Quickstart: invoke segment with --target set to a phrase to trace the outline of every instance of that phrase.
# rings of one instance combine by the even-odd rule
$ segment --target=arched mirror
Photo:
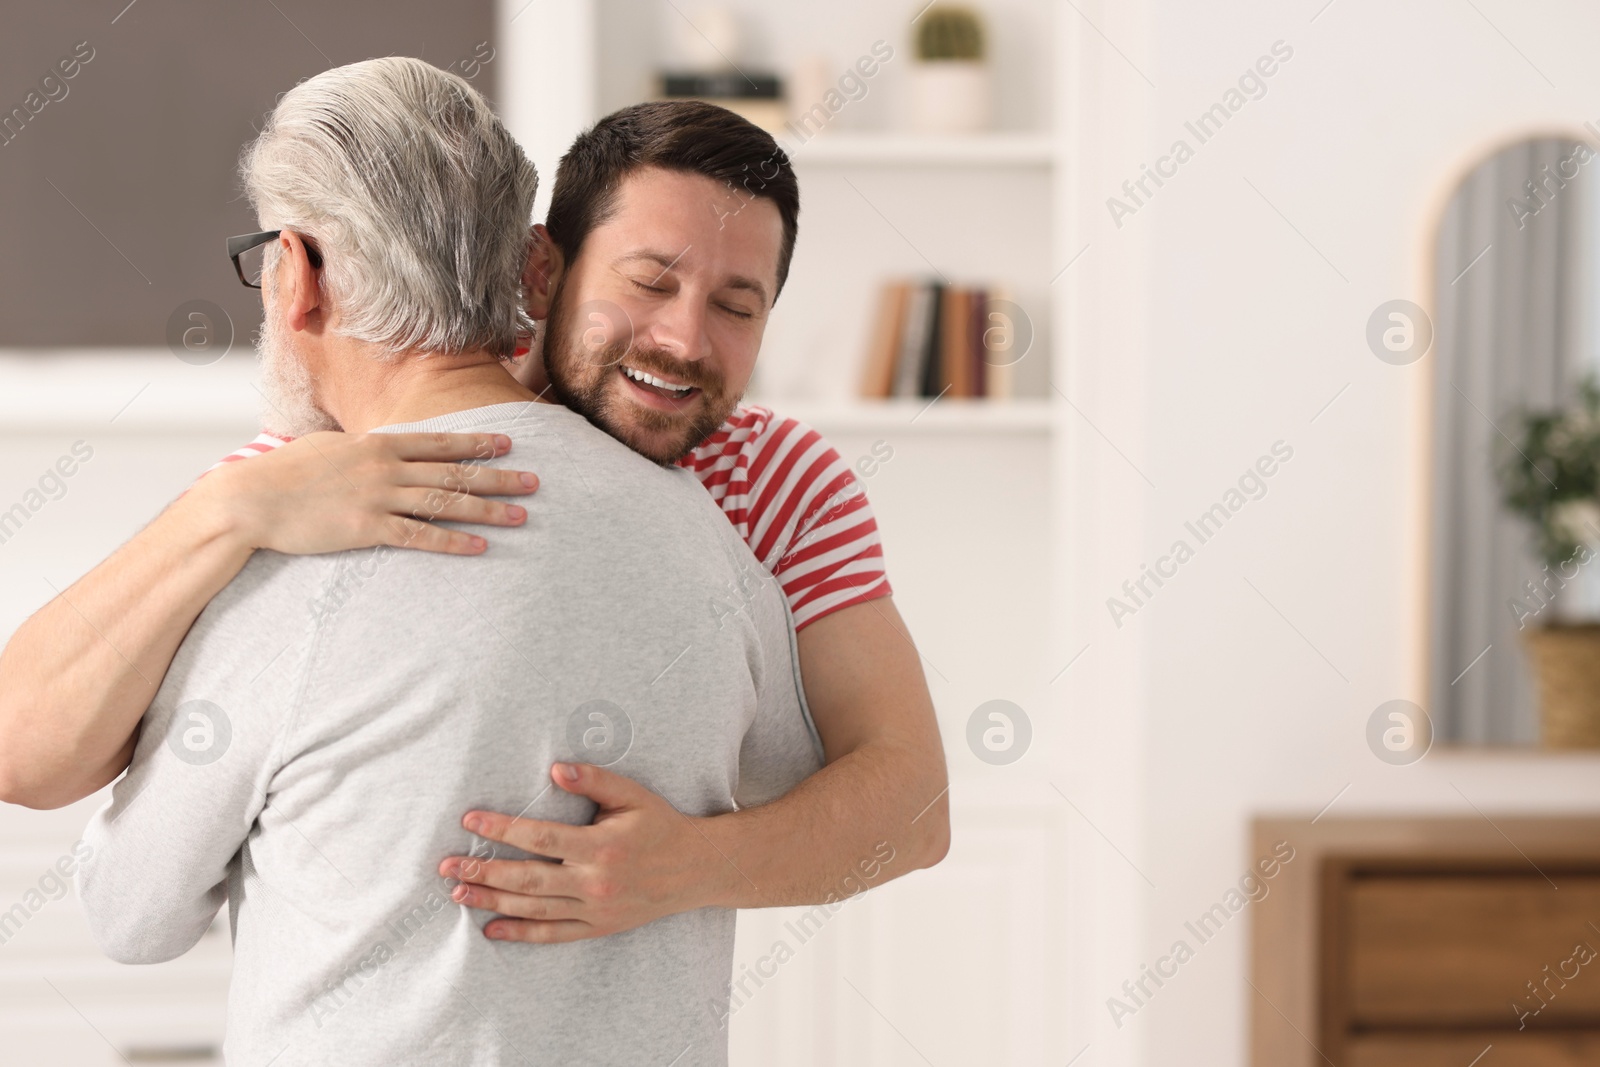
[[[1464,745],[1600,746],[1600,566],[1600,507],[1596,503],[1600,462],[1600,399],[1583,390],[1597,366],[1596,253],[1600,240],[1600,158],[1592,141],[1549,136],[1511,144],[1480,163],[1457,188],[1443,216],[1435,249],[1430,608],[1430,708],[1438,741]]]

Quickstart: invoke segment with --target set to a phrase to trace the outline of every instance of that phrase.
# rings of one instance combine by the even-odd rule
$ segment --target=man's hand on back
[[[462,905],[499,914],[483,931],[492,939],[541,943],[567,942],[621,932],[672,914],[719,903],[724,876],[740,877],[691,818],[674,809],[665,799],[632,780],[592,765],[557,763],[551,778],[564,790],[594,800],[600,807],[590,826],[509,817],[499,813],[471,811],[462,822],[473,833],[561,863],[452,856],[440,864],[440,875],[461,880],[452,897]]]
[[[530,941],[567,941],[627,930],[663,916],[706,906],[749,908],[827,903],[860,890],[868,862],[879,882],[939,863],[950,847],[948,782],[938,727],[916,649],[890,596],[840,609],[801,630],[798,641],[807,699],[828,765],[775,801],[705,818],[685,816],[648,788],[602,768],[576,764],[577,781],[563,777],[561,763],[551,770],[555,783],[600,805],[592,825],[580,827],[470,811],[466,828],[481,835],[561,862],[447,858],[439,871],[461,881],[457,901],[502,915],[486,926],[488,936]],[[891,868],[875,862],[886,845],[895,859]]]

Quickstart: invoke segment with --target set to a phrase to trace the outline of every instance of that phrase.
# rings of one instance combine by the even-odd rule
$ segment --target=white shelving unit
[[[901,132],[895,120],[908,91],[910,21],[923,5],[820,0],[797,6],[773,0],[724,0],[749,30],[751,66],[782,73],[821,55],[841,72],[877,40],[892,44],[896,56],[825,131],[804,143],[788,132],[803,202],[796,257],[767,333],[751,397],[817,427],[858,471],[878,516],[898,605],[916,637],[940,716],[951,772],[955,847],[940,868],[891,884],[848,908],[736,1014],[731,1026],[733,1064],[792,1065],[1067,1062],[1076,1052],[1064,1036],[1065,834],[1069,810],[1043,781],[1052,722],[1049,573],[1053,569],[1054,457],[1069,410],[1048,385],[1065,363],[1054,280],[1073,252],[1059,246],[1070,161],[1057,91],[1074,14],[1046,0],[978,0],[989,20],[1000,130],[981,136],[938,138]],[[953,283],[1004,283],[1034,329],[1034,346],[1017,369],[1018,399],[1010,401],[859,400],[854,393],[879,286],[888,277],[940,276]],[[578,125],[642,97],[665,44],[697,11],[669,0],[556,0],[566,36],[539,40],[525,21],[511,27],[554,66],[505,102],[509,121],[547,171]],[[967,720],[981,702],[1013,700],[1033,715],[1037,754],[1005,768],[983,764],[967,749]],[[741,914],[738,963],[751,965],[785,935],[786,911]],[[574,85],[562,102],[564,130],[543,105],[549,85]],[[571,116],[571,102],[592,99],[590,114]]]
[[[923,2],[859,4],[856,0],[726,0],[749,30],[752,67],[784,73],[806,59],[825,55],[840,72],[879,39],[896,49],[862,101],[850,103],[824,131],[802,143],[792,130],[782,131],[801,182],[800,234],[790,276],[768,329],[751,398],[812,425],[854,466],[879,518],[897,605],[915,635],[938,710],[950,768],[954,846],[944,865],[883,887],[850,906],[735,1015],[732,1025],[732,1063],[781,1067],[943,1063],[1065,1063],[1076,1053],[1063,1034],[1067,806],[1047,782],[1053,699],[1048,682],[1061,668],[1050,648],[1055,454],[1071,411],[1050,387],[1064,361],[1054,281],[1073,253],[1059,243],[1070,157],[1055,89],[1073,11],[1045,0],[977,0],[990,22],[999,130],[981,135],[937,137],[904,132],[895,120],[909,91],[910,21]],[[1004,284],[1034,329],[1034,346],[1016,369],[1017,397],[1011,400],[858,399],[855,389],[881,283],[896,277],[937,277],[954,284]],[[669,0],[597,0],[591,76],[597,115],[641,98],[667,40],[696,10]],[[1032,717],[1036,751],[1011,766],[987,766],[968,747],[968,719],[993,698],[1014,701]],[[741,913],[737,970],[771,951],[792,915],[783,909]]]
[[[964,136],[937,136],[912,134],[834,133],[825,131],[811,140],[795,145],[791,158],[798,168],[826,165],[955,167],[994,167],[998,166],[1049,167],[1056,163],[1059,154],[1055,138],[1043,134],[1011,132]]]

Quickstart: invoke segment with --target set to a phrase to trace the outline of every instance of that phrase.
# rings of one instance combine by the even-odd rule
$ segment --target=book
[[[942,312],[940,361],[941,367],[940,391],[948,398],[969,398],[977,395],[973,388],[973,369],[971,317],[972,293],[967,289],[952,288],[945,291]]]
[[[904,321],[896,364],[893,395],[897,397],[915,397],[921,392],[924,351],[928,340],[933,294],[931,288],[925,284],[918,284],[911,287],[905,310]]]
[[[1029,343],[1029,323],[1013,321],[1018,312],[999,286],[984,288],[946,285],[939,282],[890,279],[880,286],[873,316],[873,324],[861,365],[860,396],[872,400],[892,397],[1011,398],[1016,387],[1015,365],[1026,352],[1018,347]]]
[[[936,282],[929,285],[931,296],[927,315],[928,321],[927,333],[919,355],[920,367],[920,395],[926,397],[937,397],[943,393],[941,356],[943,347],[943,309],[946,292],[946,286]]]
[[[658,99],[675,100],[700,100],[718,105],[773,133],[781,132],[789,111],[784,101],[782,82],[776,75],[733,71],[706,72],[662,72],[658,79]]]
[[[970,294],[969,308],[968,357],[970,361],[973,390],[972,396],[989,397],[989,384],[987,380],[984,339],[988,301],[986,291],[979,289]]]
[[[888,398],[894,391],[897,359],[899,355],[902,335],[905,329],[908,306],[912,291],[912,284],[902,281],[892,281],[884,284],[880,291],[874,327],[864,361],[860,395],[865,398],[875,399]]]
[[[720,102],[722,98],[764,99],[778,100],[783,96],[781,81],[776,75],[756,73],[750,76],[738,71],[716,71],[712,72],[665,72],[660,75],[660,91],[662,97],[708,99]]]
[[[1014,365],[1020,355],[1015,350],[1018,339],[1016,323],[1011,320],[1012,313],[1009,309],[1013,306],[1006,298],[1004,290],[995,289],[987,294],[982,333],[987,395],[996,399],[1010,399],[1014,395],[1015,379]]]

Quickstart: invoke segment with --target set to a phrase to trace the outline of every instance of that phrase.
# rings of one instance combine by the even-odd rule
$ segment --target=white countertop
[[[105,426],[116,432],[226,429],[235,431],[257,425],[260,397],[254,386],[255,362],[252,349],[245,348],[205,367],[186,364],[164,349],[0,351],[0,433],[75,426]]]

